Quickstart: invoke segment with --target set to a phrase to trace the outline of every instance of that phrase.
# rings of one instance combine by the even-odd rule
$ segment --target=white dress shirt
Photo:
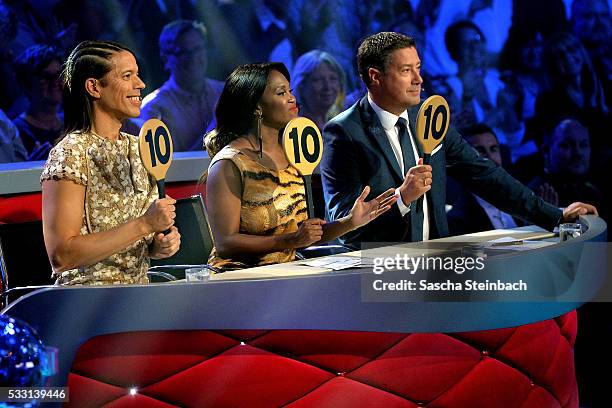
[[[475,199],[484,210],[492,224],[494,229],[504,229],[515,228],[517,227],[516,223],[512,217],[508,214],[500,210],[496,207],[486,201],[478,196],[474,194]]]
[[[402,173],[405,176],[409,169],[404,167],[402,151],[400,142],[398,129],[396,125],[399,117],[406,119],[407,123],[407,130],[410,137],[413,154],[415,159],[415,163],[418,163],[419,155],[414,138],[410,129],[407,111],[403,112],[398,116],[381,108],[373,101],[368,92],[368,101],[379,119],[386,134],[396,159],[399,164]],[[423,241],[429,240],[429,214],[427,200],[423,199],[423,210],[424,214],[423,221]],[[398,197],[397,204],[402,216],[406,215],[410,210],[410,203],[407,204],[403,202],[398,186],[395,191],[395,195]]]

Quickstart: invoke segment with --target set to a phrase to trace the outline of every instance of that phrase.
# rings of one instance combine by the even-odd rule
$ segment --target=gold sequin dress
[[[134,136],[122,133],[115,142],[92,133],[72,133],[67,135],[51,150],[41,176],[41,182],[47,180],[68,180],[86,187],[83,217],[80,231],[81,235],[94,233],[112,229],[144,214],[152,202],[158,198],[157,187],[142,164],[138,148],[138,139]],[[57,283],[70,285],[81,284],[93,285],[100,284],[126,284],[147,283],[147,270],[149,266],[148,245],[152,240],[152,235],[144,239],[140,239],[122,251],[92,265],[86,265],[56,274]]]

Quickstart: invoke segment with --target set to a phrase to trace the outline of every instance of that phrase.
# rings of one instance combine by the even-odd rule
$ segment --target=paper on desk
[[[520,239],[515,238],[508,236],[504,237],[502,237],[492,240],[487,241],[484,243],[489,244],[502,244],[506,243],[509,244],[511,243],[524,242]]]
[[[553,242],[546,241],[526,240],[522,240],[511,237],[502,237],[497,239],[488,241],[483,244],[488,249],[498,249],[519,251],[530,250],[544,247],[556,244]]]
[[[303,265],[320,268],[326,268],[334,270],[340,270],[344,269],[368,266],[367,262],[364,263],[360,257],[344,256],[339,256],[335,255],[335,256],[326,257],[303,261],[298,264]]]

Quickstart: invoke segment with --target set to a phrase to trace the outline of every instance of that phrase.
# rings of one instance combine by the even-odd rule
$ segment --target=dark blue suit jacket
[[[390,188],[396,188],[400,186],[404,178],[379,119],[370,105],[366,96],[350,108],[333,119],[325,126],[323,134],[324,144],[321,172],[325,198],[329,219],[335,220],[348,215],[354,202],[366,185],[371,187],[370,199]],[[440,149],[431,156],[433,183],[428,195],[430,230],[430,239],[449,235],[445,210],[446,194],[446,172],[463,185],[503,211],[551,230],[561,218],[562,212],[557,208],[545,202],[502,169],[489,160],[478,156],[477,152],[467,144],[456,130],[450,127]],[[395,242],[410,241],[412,232],[409,213],[402,217],[398,208],[395,204],[392,209],[367,225],[341,237],[342,242],[358,247],[361,242]],[[408,110],[409,122],[412,135],[416,134],[415,126],[419,105]],[[413,201],[411,211],[415,209]]]
[[[458,196],[453,207],[447,214],[450,235],[460,235],[473,233],[495,229],[491,220],[485,209],[483,208],[473,195],[465,191],[461,191]],[[513,219],[519,227],[524,224],[518,219]]]

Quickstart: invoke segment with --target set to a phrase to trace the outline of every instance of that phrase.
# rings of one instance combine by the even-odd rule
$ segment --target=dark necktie
[[[399,131],[399,139],[402,151],[402,155],[404,164],[404,177],[410,168],[415,166],[416,164],[414,157],[412,145],[408,132],[407,127],[408,124],[405,118],[400,117],[397,122],[396,125]],[[423,241],[423,221],[424,213],[421,205],[420,211],[417,210],[416,201],[414,201],[415,206],[410,203],[403,203],[410,207],[410,212],[409,212],[411,223],[411,242]]]
[[[407,129],[408,124],[406,118],[400,117],[395,125],[398,127],[398,132],[400,144],[402,150],[403,164],[404,164],[403,175],[405,178],[405,175],[410,168],[416,165],[414,158],[413,150],[411,141]]]

